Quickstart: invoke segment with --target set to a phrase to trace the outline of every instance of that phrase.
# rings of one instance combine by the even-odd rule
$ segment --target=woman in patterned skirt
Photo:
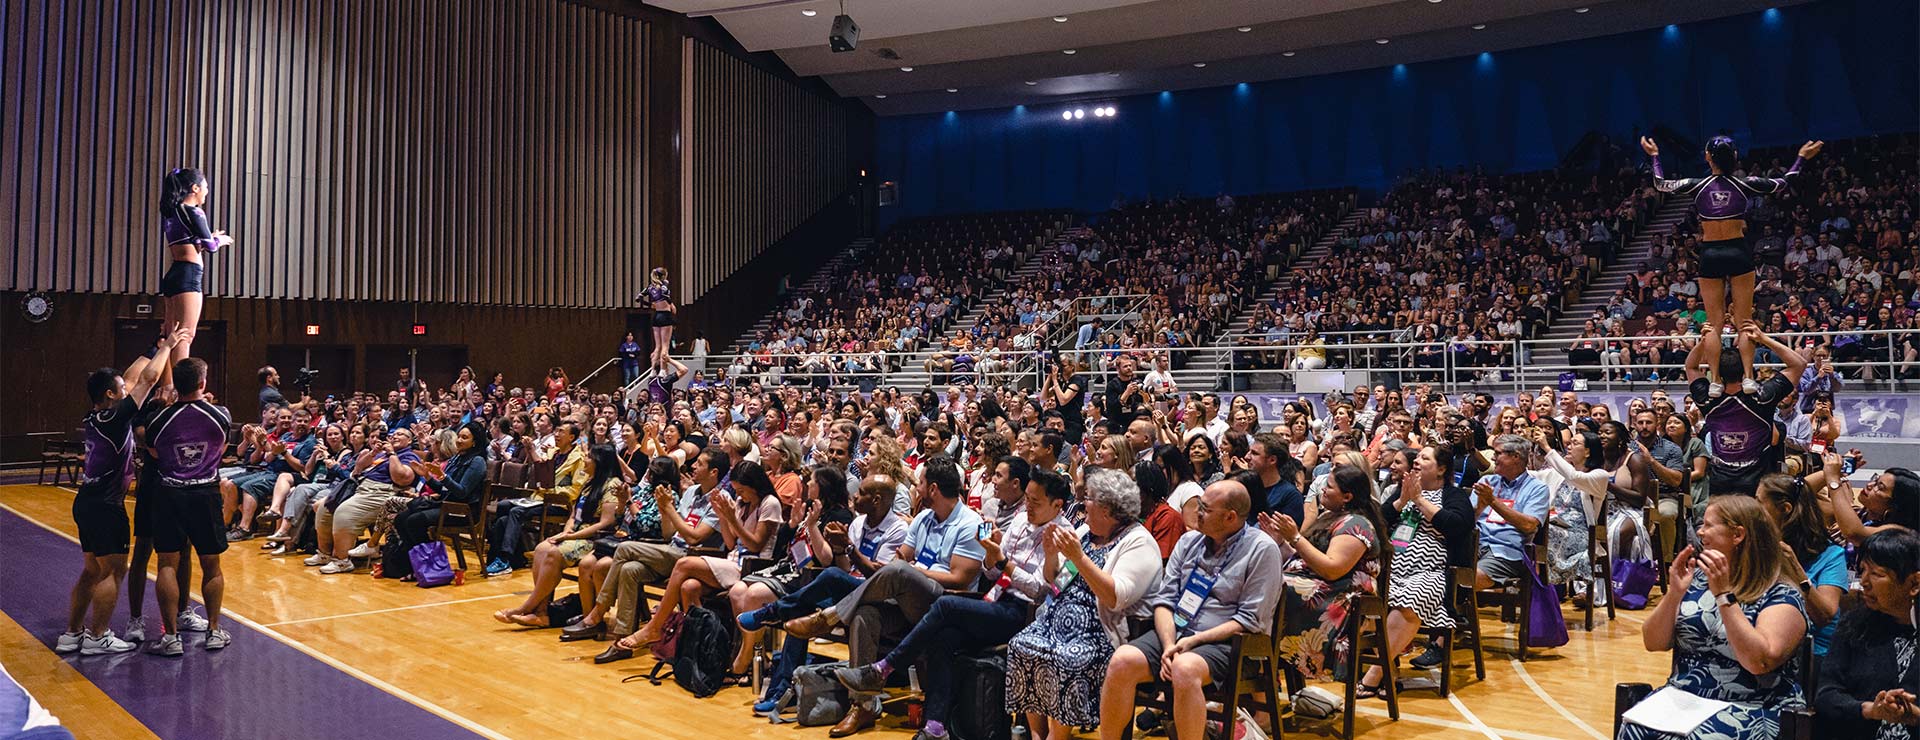
[[[1667,594],[1645,622],[1642,639],[1649,652],[1675,651],[1674,672],[1667,685],[1697,696],[1730,703],[1683,736],[1689,740],[1756,740],[1777,737],[1781,712],[1803,709],[1807,704],[1798,677],[1798,648],[1809,627],[1800,590],[1784,580],[1779,530],[1755,498],[1744,496],[1713,497],[1697,532],[1701,547],[1688,546],[1677,555],[1669,573],[1669,584],[1687,584],[1681,595]],[[1684,737],[1651,729],[1628,721],[1620,724],[1619,740],[1651,740]]]
[[[1099,723],[1100,693],[1109,657],[1127,639],[1127,620],[1159,576],[1161,564],[1158,546],[1140,521],[1138,489],[1124,476],[1100,475],[1094,480],[1118,480],[1121,485],[1089,485],[1085,524],[1076,532],[1055,528],[1042,537],[1045,560],[1044,575],[1057,589],[1040,609],[1034,621],[1009,641],[1007,649],[1007,710],[1027,716],[1035,740],[1068,740],[1071,727],[1089,727]]]
[[[1260,526],[1277,541],[1291,543],[1297,555],[1285,566],[1279,653],[1301,676],[1315,679],[1331,677],[1335,667],[1343,665],[1351,644],[1344,632],[1351,597],[1375,594],[1381,554],[1388,549],[1381,534],[1385,529],[1369,475],[1354,466],[1343,466],[1334,471],[1303,531],[1286,515],[1261,514]]]
[[[1405,651],[1424,624],[1440,627],[1455,626],[1449,605],[1449,568],[1453,565],[1471,565],[1474,555],[1470,549],[1475,516],[1466,490],[1450,484],[1455,454],[1446,446],[1426,446],[1419,452],[1416,464],[1399,484],[1399,494],[1389,505],[1389,542],[1393,548],[1387,603],[1389,611],[1387,625],[1389,651],[1396,655]],[[1367,698],[1378,696],[1383,674],[1377,666],[1370,669],[1356,689],[1356,697]]]
[[[1592,563],[1588,545],[1592,524],[1604,507],[1611,473],[1597,467],[1601,438],[1593,432],[1575,431],[1564,456],[1553,446],[1560,438],[1541,427],[1534,427],[1531,437],[1543,449],[1547,470],[1560,480],[1552,489],[1549,508],[1548,557],[1548,582],[1554,584],[1580,583],[1582,588],[1591,577]]]

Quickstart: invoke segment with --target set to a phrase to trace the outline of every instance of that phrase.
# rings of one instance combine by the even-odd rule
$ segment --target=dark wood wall
[[[257,418],[257,368],[270,361],[279,361],[285,390],[294,375],[289,352],[270,353],[270,349],[313,347],[351,352],[349,368],[329,367],[324,356],[315,362],[329,372],[321,387],[388,388],[403,362],[405,348],[420,347],[423,353],[461,352],[478,373],[505,372],[511,385],[536,383],[550,366],[561,365],[577,380],[613,355],[627,321],[626,310],[469,305],[438,303],[215,298],[208,298],[202,322],[221,338],[219,348],[194,347],[214,355],[216,376],[209,382],[239,419]],[[124,368],[151,340],[152,334],[126,339],[120,325],[158,325],[158,298],[138,295],[57,293],[53,317],[42,323],[28,323],[19,307],[23,293],[0,291],[0,439],[16,438],[24,432],[73,429],[86,410],[85,374],[98,367]],[[618,368],[607,371],[590,388],[609,390],[618,383]],[[454,378],[422,374],[432,387],[445,387]],[[449,366],[443,358],[422,356],[422,367]],[[409,331],[415,321],[427,324],[427,336],[415,337]],[[309,323],[320,326],[319,336],[304,335]],[[152,314],[140,314],[142,304],[153,308]],[[13,460],[21,450],[5,450]]]

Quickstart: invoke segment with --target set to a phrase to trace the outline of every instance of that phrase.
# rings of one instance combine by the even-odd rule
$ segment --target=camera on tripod
[[[292,384],[301,391],[304,395],[311,395],[312,384],[319,374],[319,371],[308,367],[300,367],[295,373]]]

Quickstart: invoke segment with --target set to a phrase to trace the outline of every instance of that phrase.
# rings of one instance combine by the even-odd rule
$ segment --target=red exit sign
[[[318,336],[320,333],[320,325],[309,324],[304,326],[304,332],[306,336]]]
[[[428,325],[424,323],[416,323],[411,325],[411,334],[414,336],[426,336],[428,333]]]

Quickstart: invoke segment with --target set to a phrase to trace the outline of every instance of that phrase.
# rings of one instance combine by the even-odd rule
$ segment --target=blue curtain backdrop
[[[1920,4],[1909,0],[1830,0],[1772,11],[1554,45],[1347,73],[1118,98],[1116,120],[1062,121],[1060,104],[879,119],[877,129],[878,176],[900,183],[900,205],[882,210],[883,222],[927,214],[1034,208],[1104,209],[1114,198],[1279,191],[1352,185],[1377,190],[1411,168],[1478,164],[1496,172],[1549,168],[1589,130],[1624,138],[1636,130],[1662,125],[1697,139],[1728,128],[1748,147],[1920,129],[1920,54],[1916,40]]]

